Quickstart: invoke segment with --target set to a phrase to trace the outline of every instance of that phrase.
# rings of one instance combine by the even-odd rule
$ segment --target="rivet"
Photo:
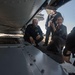
[[[30,62],[30,66],[33,66],[32,62],[31,64]]]
[[[34,59],[33,62],[36,62],[36,59]]]
[[[43,69],[42,68],[41,73],[44,73],[45,70]]]

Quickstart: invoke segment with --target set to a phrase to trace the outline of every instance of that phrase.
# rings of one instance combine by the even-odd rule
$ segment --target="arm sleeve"
[[[62,38],[66,40],[67,36],[67,27],[65,25],[62,32],[62,35],[60,36],[64,37]]]
[[[65,41],[67,37],[67,27],[65,25],[62,30],[63,31],[59,33],[61,34],[59,34],[61,38],[62,37]]]
[[[27,26],[25,33],[26,36],[29,37],[30,37],[30,26]]]
[[[43,33],[40,27],[39,28],[39,33],[42,37]]]
[[[45,28],[47,28],[48,27],[49,15],[48,16],[45,24]]]
[[[65,40],[66,40],[67,36],[67,27],[65,25],[62,29],[62,31],[55,31],[55,33],[53,34],[57,35]]]

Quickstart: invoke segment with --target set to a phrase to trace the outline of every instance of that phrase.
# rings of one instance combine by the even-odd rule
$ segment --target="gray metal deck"
[[[38,49],[29,44],[25,42],[24,44],[19,44],[13,45],[15,44],[11,45],[0,46],[0,75],[66,75],[65,73],[59,64],[45,54]]]

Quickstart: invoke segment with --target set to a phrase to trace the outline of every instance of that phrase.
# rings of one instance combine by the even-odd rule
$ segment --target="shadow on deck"
[[[36,47],[39,49],[44,53],[50,57],[54,60],[59,63],[63,63],[63,60],[62,55],[56,54],[53,53],[47,50],[47,46],[43,46],[44,42],[44,39],[43,41],[39,43],[39,47]]]

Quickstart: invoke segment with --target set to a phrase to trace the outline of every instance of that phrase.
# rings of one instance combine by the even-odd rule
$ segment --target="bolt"
[[[43,69],[42,68],[41,73],[44,73],[45,70]]]

